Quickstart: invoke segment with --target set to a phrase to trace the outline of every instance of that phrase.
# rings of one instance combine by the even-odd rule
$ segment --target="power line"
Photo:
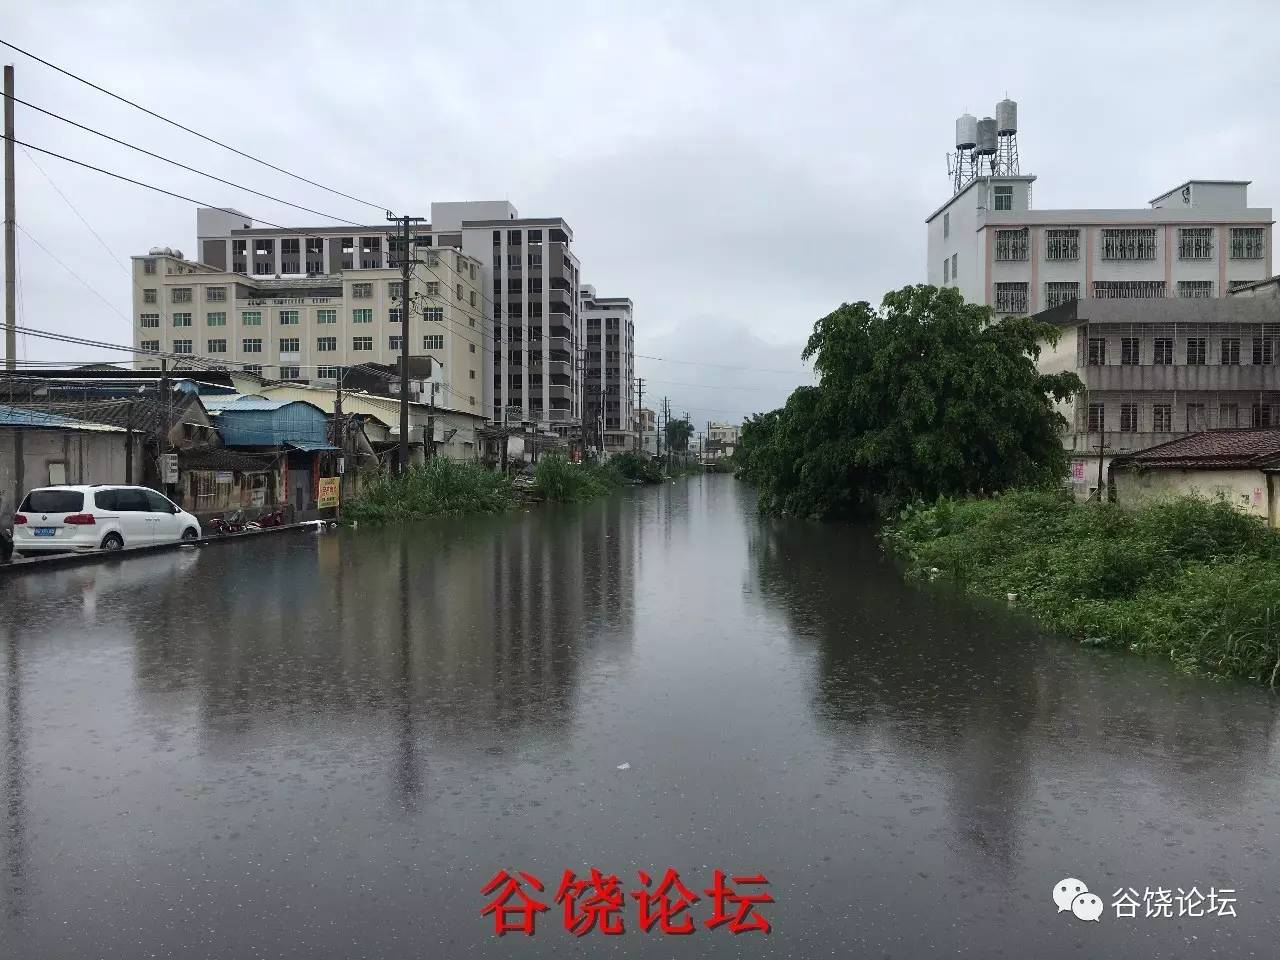
[[[18,98],[14,97],[14,101],[39,112],[114,143],[185,170],[265,199],[305,212],[353,226],[361,227],[366,225],[331,214],[326,213],[282,199],[225,179],[124,141]]]
[[[226,213],[242,216],[250,215],[200,200],[140,181],[125,176],[19,140],[14,138],[13,143],[94,171],[165,195]],[[283,230],[291,229],[282,225],[255,217],[250,217],[255,221]]]
[[[42,168],[28,150],[24,147],[24,152],[32,164],[42,175],[50,185],[112,258],[116,262],[132,277],[132,271],[124,261],[118,259],[110,247],[88,222],[86,219],[53,180],[51,176]]]
[[[100,299],[127,323],[132,331],[132,320],[120,311],[114,304],[67,265],[32,235],[20,224],[15,224],[17,230],[38,246],[40,249],[87,289]]]
[[[391,209],[386,205],[373,203],[324,185],[292,172],[177,122],[37,56],[0,38],[1,44],[93,89],[194,136],[302,182],[361,204],[384,211]]]
[[[633,357],[665,362],[743,371],[772,373],[793,375],[810,372],[804,369],[796,370],[784,370],[773,368],[760,368],[745,366],[709,363],[701,361],[693,361],[634,353]]]

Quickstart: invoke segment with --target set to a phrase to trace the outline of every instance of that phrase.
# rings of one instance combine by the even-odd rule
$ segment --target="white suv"
[[[199,521],[153,489],[138,486],[88,485],[36,488],[27,494],[13,517],[14,550],[26,556],[44,553],[87,552],[99,550],[114,551],[122,548],[198,539],[201,534]]]

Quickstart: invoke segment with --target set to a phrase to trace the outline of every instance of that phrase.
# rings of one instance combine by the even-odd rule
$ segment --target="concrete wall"
[[[125,432],[69,431],[0,427],[0,500],[4,501],[0,512],[11,512],[30,489],[50,485],[50,463],[65,463],[65,482],[69,484],[126,483]],[[134,483],[143,482],[142,436],[134,436]]]
[[[1143,471],[1128,468],[1113,470],[1112,479],[1117,502],[1126,507],[1134,507],[1164,499],[1187,495],[1224,500],[1244,513],[1267,520],[1274,526],[1277,522],[1271,514],[1267,475],[1256,469],[1224,470],[1174,469],[1152,469]]]

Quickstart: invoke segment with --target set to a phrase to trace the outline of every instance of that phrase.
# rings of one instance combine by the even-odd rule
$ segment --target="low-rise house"
[[[1280,526],[1280,428],[1200,431],[1141,451],[1114,458],[1111,465],[1111,484],[1118,504],[1135,507],[1161,499],[1190,495],[1224,500],[1243,512],[1265,519],[1270,527]]]

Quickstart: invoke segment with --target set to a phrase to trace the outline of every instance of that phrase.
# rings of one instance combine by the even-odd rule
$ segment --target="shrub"
[[[548,501],[571,502],[592,499],[619,485],[622,481],[621,475],[607,464],[603,466],[593,466],[575,463],[558,454],[548,454],[540,458],[534,471],[534,486]]]
[[[359,496],[345,506],[344,516],[364,522],[381,523],[469,513],[497,513],[509,508],[516,502],[512,486],[507,478],[476,463],[436,458],[423,465],[412,467],[405,475],[379,474],[367,483]]]
[[[660,465],[653,460],[634,451],[626,451],[615,455],[609,459],[607,466],[613,470],[622,478],[629,481],[639,481],[645,483],[661,483],[663,478]]]

